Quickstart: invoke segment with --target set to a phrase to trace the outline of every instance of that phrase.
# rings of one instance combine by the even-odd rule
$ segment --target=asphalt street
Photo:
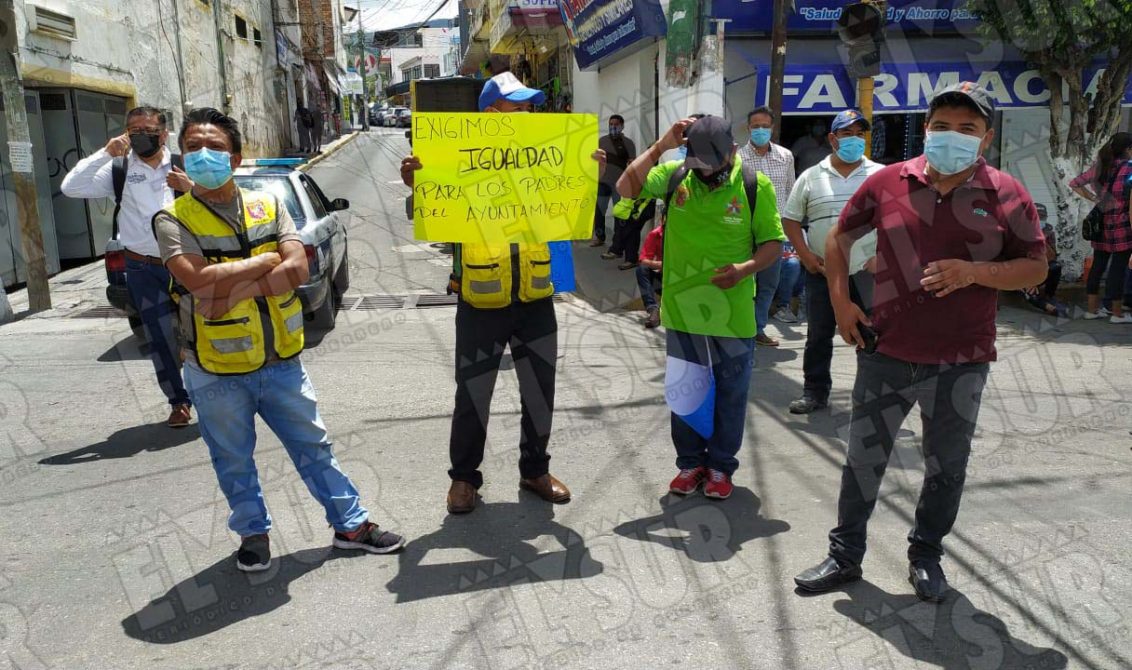
[[[236,540],[226,528],[226,509],[197,426],[176,432],[161,424],[167,411],[144,357],[123,319],[90,316],[102,304],[99,266],[59,279],[60,308],[0,328],[0,668],[547,668],[674,667],[855,670],[867,668],[1027,669],[1132,667],[1132,570],[1129,566],[1132,329],[1105,323],[1049,320],[1009,306],[999,316],[999,353],[984,397],[962,510],[944,564],[954,590],[940,606],[919,602],[906,581],[906,541],[923,473],[917,411],[904,426],[872,523],[864,580],[832,593],[804,598],[795,592],[791,577],[823,557],[833,523],[856,357],[843,345],[835,351],[832,407],[811,417],[792,417],[784,408],[800,391],[804,327],[774,325],[783,347],[757,350],[736,493],[725,502],[665,495],[675,470],[663,397],[664,333],[641,328],[642,313],[620,309],[633,285],[630,273],[610,274],[584,296],[570,295],[558,304],[560,360],[551,471],[573,489],[573,502],[552,507],[518,490],[519,401],[514,373],[500,374],[490,426],[482,504],[473,514],[451,518],[444,509],[453,382],[453,306],[386,308],[390,296],[443,294],[449,260],[438,249],[413,241],[396,164],[409,149],[402,131],[380,130],[359,137],[310,170],[328,196],[351,199],[350,252],[352,286],[337,327],[304,355],[341,463],[360,489],[375,522],[404,534],[410,542],[398,556],[361,556],[330,548],[331,532],[276,438],[260,423],[257,465],[274,521],[272,570],[250,577],[234,569]],[[579,273],[595,266],[594,250],[578,245]]]

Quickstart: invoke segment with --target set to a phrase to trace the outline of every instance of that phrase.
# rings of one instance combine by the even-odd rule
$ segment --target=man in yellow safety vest
[[[510,346],[521,394],[520,487],[556,504],[570,501],[571,491],[549,472],[548,446],[553,416],[557,353],[557,321],[552,299],[554,288],[550,278],[550,252],[547,244],[512,244],[508,245],[456,244],[453,275],[460,296],[456,317],[456,396],[450,437],[451,483],[447,498],[447,510],[454,514],[472,512],[483,478],[479,468],[483,460],[491,401],[504,350]],[[546,101],[544,92],[526,87],[510,71],[494,75],[486,84],[479,99],[480,112],[526,112]],[[410,155],[401,162],[401,175],[405,184],[413,188],[415,170],[422,168],[419,158]],[[592,155],[604,170],[605,153],[599,149]]]
[[[163,260],[174,279],[182,331],[185,386],[199,414],[199,425],[222,490],[230,506],[229,527],[242,537],[236,567],[243,571],[258,571],[270,568],[269,532],[272,524],[264,500],[253,454],[256,441],[255,416],[260,415],[280,440],[312,494],[324,506],[328,523],[334,527],[333,546],[385,554],[399,549],[405,540],[371,522],[354,486],[338,465],[317,407],[314,388],[299,357],[304,345],[302,306],[294,290],[310,275],[306,253],[288,211],[272,194],[239,190],[231,176],[241,162],[241,134],[235,121],[213,108],[190,111],[184,120],[179,139],[187,171],[196,186],[155,216],[153,224]]]

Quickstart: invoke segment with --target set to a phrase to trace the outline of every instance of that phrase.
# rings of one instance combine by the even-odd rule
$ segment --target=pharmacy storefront
[[[890,0],[880,75],[875,78],[873,156],[881,162],[894,163],[922,153],[924,115],[933,92],[961,80],[978,81],[994,97],[999,111],[996,121],[998,139],[988,159],[1023,180],[1039,202],[1053,204],[1048,185],[1053,176],[1046,160],[1050,93],[1039,73],[1014,50],[980,38],[978,20],[965,9],[966,0]],[[858,105],[857,82],[846,74],[844,52],[835,30],[843,3],[832,0],[797,0],[797,12],[790,18],[787,60],[783,91],[782,145],[813,155],[815,139],[839,110]],[[739,129],[750,109],[769,101],[771,0],[714,0],[715,18],[726,18],[725,84],[727,109]],[[1094,91],[1104,66],[1100,62],[1086,73],[1086,82]]]

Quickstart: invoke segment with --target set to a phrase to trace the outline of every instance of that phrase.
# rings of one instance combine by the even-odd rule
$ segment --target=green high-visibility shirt
[[[721,289],[710,282],[717,268],[750,260],[757,244],[786,240],[776,202],[775,190],[769,178],[759,172],[755,217],[750,216],[740,158],[736,156],[729,182],[712,190],[690,171],[677,189],[668,205],[664,243],[661,320],[666,328],[694,334],[741,338],[755,337],[756,329],[753,298],[756,290],[754,277],[747,277],[730,289]],[[650,171],[640,198],[664,198],[671,175],[682,165],[682,160],[659,164]]]

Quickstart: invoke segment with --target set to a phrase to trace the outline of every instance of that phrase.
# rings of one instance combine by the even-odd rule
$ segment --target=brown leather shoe
[[[454,480],[451,485],[447,497],[447,508],[450,514],[465,514],[474,510],[476,499],[476,489],[469,482]]]
[[[185,428],[190,424],[191,418],[191,410],[189,405],[184,404],[174,405],[167,421],[168,426],[174,428]]]
[[[551,475],[547,474],[540,477],[532,479],[520,479],[520,488],[525,489],[534,493],[546,501],[554,503],[564,503],[570,500],[571,494],[568,488],[560,481]]]

